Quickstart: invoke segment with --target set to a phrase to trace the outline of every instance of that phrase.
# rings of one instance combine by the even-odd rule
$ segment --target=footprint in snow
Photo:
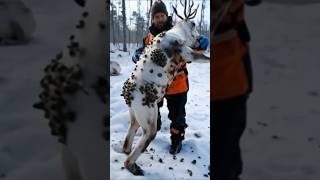
[[[121,141],[117,143],[115,143],[111,145],[113,150],[118,153],[123,153],[123,142]]]
[[[201,138],[202,136],[200,132],[196,132],[195,134],[194,132],[194,136],[197,138]]]
[[[272,110],[276,110],[280,108],[277,106],[270,106],[269,109]]]
[[[274,140],[280,140],[280,137],[277,135],[273,135],[270,137]]]
[[[191,170],[187,169],[188,174],[191,176],[193,175],[191,174],[193,174]]]
[[[257,123],[259,126],[266,127],[268,126],[268,124],[264,122],[257,121]]]
[[[309,91],[308,94],[310,96],[315,97],[319,96],[319,92],[317,91]]]

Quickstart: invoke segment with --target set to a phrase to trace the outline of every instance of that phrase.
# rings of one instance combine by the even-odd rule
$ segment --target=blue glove
[[[207,37],[203,35],[201,35],[198,39],[199,45],[198,49],[199,48],[203,50],[206,50],[209,44],[209,42],[208,37]]]
[[[132,56],[132,61],[135,63],[138,61],[141,54],[140,52],[136,51],[135,51]]]

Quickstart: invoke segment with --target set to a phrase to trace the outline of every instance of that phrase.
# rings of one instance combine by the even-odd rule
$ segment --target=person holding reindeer
[[[189,88],[188,77],[188,73],[186,64],[183,64],[179,69],[177,74],[174,80],[167,89],[165,97],[167,101],[167,107],[169,111],[168,117],[171,121],[170,128],[171,138],[171,144],[169,152],[173,154],[179,153],[182,147],[182,142],[184,139],[185,130],[188,126],[186,122],[185,115],[186,117],[185,107],[187,100],[187,95]],[[151,20],[152,24],[149,28],[149,32],[143,40],[143,47],[136,50],[132,57],[133,62],[137,63],[141,54],[146,46],[152,41],[154,37],[161,33],[161,32],[170,30],[173,26],[172,17],[168,15],[167,9],[165,3],[160,0],[156,0],[153,4],[151,8]],[[194,48],[197,50],[203,51],[207,49],[209,42],[207,37],[203,36],[199,36],[198,41],[198,46]],[[163,105],[163,101],[158,103],[158,113],[157,130],[159,131],[161,127],[161,122],[160,109]],[[186,0],[184,5],[186,6]]]

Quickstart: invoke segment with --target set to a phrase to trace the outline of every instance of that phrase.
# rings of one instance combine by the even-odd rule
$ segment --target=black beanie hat
[[[153,18],[155,14],[161,12],[167,15],[168,17],[168,11],[167,13],[166,5],[160,0],[156,0],[153,4],[151,8],[151,17]]]

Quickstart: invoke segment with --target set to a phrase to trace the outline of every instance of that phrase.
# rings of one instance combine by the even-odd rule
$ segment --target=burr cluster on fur
[[[167,58],[164,52],[160,49],[155,49],[151,51],[151,61],[159,66],[164,67],[166,65],[167,59]]]
[[[44,110],[45,114],[45,118],[49,119],[49,126],[51,130],[51,134],[58,137],[58,141],[64,144],[68,143],[67,142],[67,133],[68,129],[67,124],[68,122],[72,122],[76,120],[76,114],[70,109],[66,108],[68,96],[71,96],[81,88],[80,82],[82,78],[82,71],[80,66],[76,65],[69,67],[58,61],[63,57],[63,53],[59,53],[56,57],[56,59],[52,60],[50,64],[45,67],[45,75],[40,84],[43,89],[39,96],[40,102],[34,104],[34,108],[40,109]]]
[[[129,78],[128,80],[126,80],[124,84],[123,89],[121,96],[123,96],[127,105],[130,106],[131,106],[131,103],[134,98],[132,94],[133,91],[135,90],[136,84],[132,82],[131,83]]]
[[[154,85],[155,84],[149,83],[148,83],[144,84],[145,85],[139,87],[139,91],[143,94],[145,95],[143,99],[142,98],[143,103],[142,105],[150,107],[154,107],[155,100],[156,101],[159,97],[157,96],[158,92]]]

